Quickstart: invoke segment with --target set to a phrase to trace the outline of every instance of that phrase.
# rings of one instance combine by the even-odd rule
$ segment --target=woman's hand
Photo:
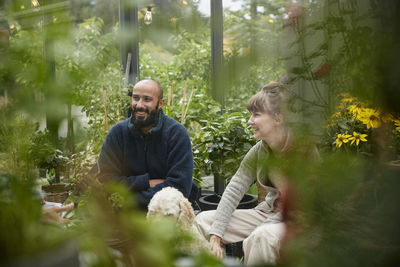
[[[221,246],[221,237],[215,235],[211,235],[210,240],[210,248],[212,252],[213,253],[220,259],[222,259],[224,256],[224,251],[222,247]]]

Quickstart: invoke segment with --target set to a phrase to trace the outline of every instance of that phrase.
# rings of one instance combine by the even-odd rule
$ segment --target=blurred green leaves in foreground
[[[287,74],[286,85],[296,93],[296,125],[311,124],[314,131],[299,132],[305,143],[312,141],[320,146],[321,158],[317,161],[295,156],[289,164],[278,161],[274,164],[290,175],[293,188],[288,216],[288,235],[284,242],[281,265],[312,266],[399,265],[399,165],[390,161],[399,159],[397,138],[391,143],[378,132],[349,117],[330,125],[328,136],[324,136],[328,119],[333,114],[341,92],[349,92],[357,99],[398,118],[399,106],[398,71],[399,5],[386,1],[305,1],[303,6],[284,1],[265,0],[245,1],[241,10],[225,13],[225,28],[230,44],[224,55],[227,92],[225,112],[210,96],[210,51],[208,21],[197,12],[195,4],[174,3],[170,7],[175,17],[168,18],[170,13],[161,14],[169,23],[155,23],[151,30],[141,23],[140,28],[149,39],[141,39],[140,67],[143,78],[155,78],[164,86],[166,99],[165,113],[184,123],[192,138],[195,162],[195,179],[216,170],[228,178],[233,174],[246,150],[254,143],[246,123],[248,116],[245,107],[246,100],[263,84]],[[191,238],[169,220],[149,225],[143,213],[137,210],[131,194],[126,188],[116,185],[104,187],[93,181],[85,191],[79,185],[88,181],[88,172],[95,163],[102,142],[110,127],[125,117],[129,101],[127,94],[131,85],[127,84],[119,63],[119,33],[113,16],[83,16],[91,11],[84,2],[74,1],[74,11],[81,11],[79,19],[63,1],[49,1],[57,8],[42,12],[33,10],[33,16],[24,16],[35,1],[13,1],[1,15],[10,36],[1,40],[0,55],[0,226],[2,230],[0,237],[1,264],[33,258],[43,252],[55,253],[55,249],[71,241],[79,249],[82,261],[90,266],[117,266],[121,263],[143,266],[172,266],[177,257],[191,255],[197,266],[215,266],[221,263],[204,252],[192,253],[187,251]],[[78,208],[69,214],[71,223],[67,228],[40,223],[40,203],[36,188],[40,182],[37,168],[46,168],[55,163],[57,148],[65,155],[63,181],[70,183],[73,194],[68,201],[78,202]],[[67,105],[79,106],[88,118],[87,126],[78,129],[77,120],[72,125],[74,135],[52,139],[62,121],[68,117]],[[358,143],[344,142],[339,150],[334,143],[340,134],[352,134],[349,129],[361,129],[385,142],[357,150]],[[44,118],[50,134],[38,135],[38,129]],[[347,107],[341,109],[342,115],[349,115]],[[398,138],[398,128],[389,129]],[[253,10],[256,1],[260,8]],[[366,151],[367,157],[359,156]]]

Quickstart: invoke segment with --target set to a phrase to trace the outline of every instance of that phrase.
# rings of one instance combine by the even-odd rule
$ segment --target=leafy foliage
[[[380,43],[369,41],[379,39],[380,34],[375,29],[376,16],[371,10],[372,3],[357,1],[344,2],[336,0],[331,2],[313,1],[304,7],[293,3],[288,9],[290,15],[285,23],[286,35],[291,37],[289,44],[285,45],[286,60],[292,64],[288,68],[290,83],[294,86],[302,86],[303,92],[299,92],[298,96],[303,103],[302,108],[304,112],[310,112],[316,108],[323,111],[326,119],[334,110],[335,96],[341,92],[349,92],[363,100],[370,99],[375,95],[379,77],[377,69],[370,68],[371,63],[376,60],[374,52],[379,51]]]
[[[80,24],[74,35],[75,44],[71,47],[72,53],[66,55],[60,62],[60,69],[64,70],[75,77],[73,86],[71,90],[72,103],[76,105],[82,106],[82,110],[89,119],[88,135],[92,141],[93,149],[98,152],[106,134],[112,125],[123,119],[129,102],[128,89],[120,69],[119,60],[119,53],[115,44],[116,36],[116,27],[112,32],[104,33],[103,30],[104,25],[101,18],[91,18]]]
[[[168,87],[168,91],[163,94],[168,95],[164,110],[166,114],[183,123],[191,136],[194,158],[194,176],[199,182],[203,175],[213,173],[223,174],[225,178],[232,177],[239,165],[242,158],[254,142],[251,137],[247,124],[247,120],[243,115],[245,105],[236,108],[240,113],[231,108],[221,112],[221,105],[211,99],[207,92],[209,87],[210,75],[208,67],[210,63],[210,43],[203,38],[199,38],[191,34],[183,32],[174,39],[175,46],[179,54],[173,56],[173,60],[169,63],[156,62],[149,53],[145,53],[141,58],[142,76],[156,79],[163,85]],[[182,109],[186,111],[183,115]]]
[[[70,157],[69,172],[74,188],[87,178],[87,172],[94,164],[105,135],[111,126],[124,118],[129,104],[128,87],[119,65],[117,28],[110,28],[98,17],[85,20],[70,32],[68,23],[39,24],[41,17],[25,20],[10,16],[13,24],[9,48],[0,51],[0,92],[9,94],[8,104],[2,97],[0,117],[0,226],[6,230],[0,239],[0,249],[5,253],[0,262],[10,261],[48,249],[68,239],[69,234],[78,243],[88,266],[117,266],[120,262],[130,264],[127,259],[109,249],[110,244],[118,245],[134,258],[136,265],[172,266],[176,258],[187,254],[179,249],[190,244],[190,238],[170,221],[150,225],[136,208],[130,192],[124,186],[114,185],[99,188],[95,181],[79,198],[79,207],[72,214],[69,232],[40,223],[40,205],[35,192],[36,166],[53,166],[58,155],[56,147],[47,143],[45,135],[36,135],[32,121],[46,112],[60,120],[64,118],[60,105],[71,104],[80,106],[90,119],[84,139]],[[373,63],[384,52],[374,40],[379,40],[382,35],[372,27],[374,2],[350,1],[309,1],[301,7],[278,0],[245,0],[242,10],[226,13],[225,20],[226,49],[224,53],[226,106],[222,106],[210,98],[210,35],[203,30],[206,23],[188,0],[185,8],[181,2],[168,1],[167,9],[175,9],[174,18],[169,18],[170,13],[155,9],[161,17],[152,29],[142,25],[140,66],[142,77],[158,80],[164,87],[166,101],[165,112],[185,125],[191,137],[195,164],[195,179],[214,171],[229,179],[237,169],[243,156],[254,143],[246,123],[245,101],[261,86],[286,74],[284,64],[288,65],[291,86],[298,86],[299,96],[304,102],[303,108],[318,106],[328,115],[334,108],[334,98],[338,92],[351,91],[361,98],[352,101],[366,103],[362,90],[378,93],[379,74]],[[290,166],[282,164],[282,171],[289,173],[297,194],[295,211],[289,216],[288,233],[293,228],[297,235],[285,248],[293,259],[283,263],[299,266],[359,264],[370,265],[370,255],[377,255],[372,264],[392,263],[398,250],[398,213],[397,205],[398,171],[342,153],[329,153],[344,148],[368,152],[374,149],[370,137],[376,132],[377,143],[387,137],[380,135],[380,128],[388,127],[399,144],[398,123],[395,114],[384,127],[382,112],[368,121],[349,110],[348,102],[344,102],[339,115],[331,119],[326,140],[329,149],[323,151],[321,162],[312,162],[306,157],[296,157]],[[342,142],[340,148],[337,134],[350,135],[354,130],[367,134],[366,140]],[[284,24],[284,32],[295,37],[292,43],[286,43],[292,53],[279,46],[280,24]],[[214,257],[200,253],[194,257],[195,264],[212,266],[220,264]],[[55,77],[49,76],[43,51],[54,53]],[[19,10],[22,1],[13,1],[13,11]],[[376,110],[377,105],[371,103],[363,108]],[[42,41],[52,33],[51,44]],[[155,46],[146,46],[147,39],[151,39]],[[302,96],[313,94],[311,99]],[[282,51],[284,58],[278,56]]]
[[[3,264],[15,262],[19,259],[28,258],[41,253],[41,252],[53,249],[68,240],[68,236],[60,228],[54,227],[48,227],[40,222],[41,208],[39,200],[36,192],[32,190],[34,185],[33,180],[25,179],[11,175],[4,174],[4,169],[2,169],[0,175],[0,225],[5,229],[0,238],[0,246],[3,252],[0,261]]]
[[[225,112],[216,119],[208,121],[203,121],[206,123],[202,129],[202,134],[197,136],[193,141],[193,151],[197,173],[194,175],[201,175],[200,170],[204,171],[207,174],[211,173],[218,174],[223,178],[229,180],[234,174],[239,166],[242,159],[249,149],[254,145],[255,141],[251,135],[251,131],[247,125],[247,120],[239,112]]]
[[[69,162],[70,159],[64,155],[64,154],[60,149],[56,149],[53,144],[49,141],[50,139],[48,131],[42,132],[40,130],[36,130],[36,131],[32,137],[32,144],[29,150],[30,157],[32,158],[37,168],[43,169],[46,171],[46,175],[51,185],[55,180],[55,171],[65,171],[66,166]]]

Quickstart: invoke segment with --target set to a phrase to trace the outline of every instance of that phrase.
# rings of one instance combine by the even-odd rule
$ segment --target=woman
[[[238,169],[225,190],[218,206],[217,210],[201,212],[195,219],[195,223],[201,233],[206,237],[210,236],[211,249],[220,259],[225,254],[221,243],[228,244],[243,241],[244,258],[245,264],[270,263],[275,263],[279,255],[280,241],[285,233],[285,226],[282,220],[280,200],[280,192],[286,188],[286,179],[268,164],[269,159],[283,157],[292,150],[293,144],[292,134],[285,121],[288,102],[291,98],[291,93],[277,82],[271,82],[248,101],[247,108],[250,112],[251,116],[248,122],[253,129],[255,138],[260,140],[245,156]],[[264,201],[253,209],[236,209],[240,201],[249,188],[256,180],[263,189],[269,191]]]

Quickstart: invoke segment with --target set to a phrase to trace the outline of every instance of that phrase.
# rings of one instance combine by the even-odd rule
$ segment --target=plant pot
[[[43,185],[42,187],[42,190],[47,193],[58,193],[65,192],[67,191],[67,187],[68,185],[64,183],[56,183],[54,184]]]
[[[45,194],[44,200],[52,202],[63,203],[67,199],[69,195],[68,190],[68,185],[64,183],[60,183],[56,184],[48,185],[44,185],[42,186],[42,190],[43,192],[44,190]]]
[[[210,194],[212,195],[205,195],[201,197],[200,196],[199,203],[200,208],[202,211],[209,210],[214,210],[216,209],[218,205],[220,200],[220,196],[215,194]],[[241,201],[239,202],[238,209],[249,209],[254,208],[257,204],[258,199],[257,196],[252,195],[248,194],[245,194]]]
[[[216,194],[215,193],[213,190],[209,190],[200,188],[200,192],[198,193],[200,193],[200,197],[199,198],[204,196]]]

